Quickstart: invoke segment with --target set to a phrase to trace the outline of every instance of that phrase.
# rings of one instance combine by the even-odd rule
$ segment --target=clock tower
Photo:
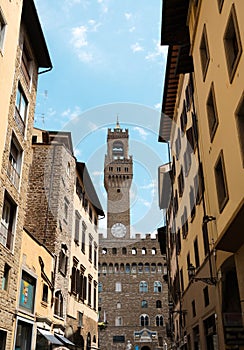
[[[129,136],[128,129],[123,130],[120,126],[118,119],[115,129],[108,129],[107,142],[107,154],[105,155],[104,176],[104,185],[107,192],[107,239],[115,240],[122,239],[130,239],[130,190],[133,174],[133,165],[132,156],[128,156],[129,144],[128,146]]]

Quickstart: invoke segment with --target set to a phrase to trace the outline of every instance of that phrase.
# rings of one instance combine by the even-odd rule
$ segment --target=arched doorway
[[[151,350],[149,346],[144,346],[140,349],[143,350]]]

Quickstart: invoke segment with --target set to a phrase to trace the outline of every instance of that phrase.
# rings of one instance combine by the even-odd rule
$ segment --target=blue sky
[[[103,164],[106,151],[106,139],[107,129],[114,126],[118,114],[121,127],[129,129],[130,139],[130,152],[134,160],[134,178],[131,194],[131,220],[133,225],[132,232],[152,232],[162,224],[162,213],[158,210],[157,177],[157,167],[167,160],[167,150],[157,142],[167,49],[160,46],[161,14],[161,0],[41,0],[35,0],[37,9],[54,67],[52,71],[39,77],[35,122],[36,127],[52,130],[63,130],[72,132],[75,151],[78,160],[86,162],[100,199],[106,212],[106,194],[103,187]],[[103,221],[102,226],[107,224]]]

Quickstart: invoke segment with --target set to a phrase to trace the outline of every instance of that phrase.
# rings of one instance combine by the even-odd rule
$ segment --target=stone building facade
[[[52,65],[40,24],[33,1],[6,2],[2,1],[0,5],[0,95],[1,112],[0,143],[0,213],[1,217],[0,236],[0,276],[1,280],[0,301],[1,314],[0,319],[0,340],[2,348],[13,349],[15,341],[14,335],[19,328],[19,318],[16,312],[19,292],[18,278],[20,263],[20,254],[25,211],[29,167],[31,160],[31,141],[39,68],[51,69]],[[22,319],[22,324],[26,324]]]
[[[99,239],[99,324],[100,328],[99,337],[99,345],[101,349],[131,349],[132,345],[136,349],[151,349],[162,348],[166,343],[166,327],[168,304],[168,296],[167,285],[163,278],[165,258],[161,253],[157,239],[153,239],[148,235],[143,239],[139,233],[132,239],[130,231],[130,188],[133,176],[133,160],[129,153],[129,133],[127,129],[123,130],[117,121],[116,128],[108,130],[107,143],[107,153],[105,157],[104,178],[104,183],[107,194],[107,237],[101,235]]]

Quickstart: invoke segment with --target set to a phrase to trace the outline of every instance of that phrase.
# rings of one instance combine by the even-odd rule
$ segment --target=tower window
[[[124,147],[122,142],[120,141],[115,141],[113,144],[112,151],[114,160],[115,159],[120,159],[124,157]]]
[[[117,189],[117,193],[120,193],[122,191],[119,189]]]

